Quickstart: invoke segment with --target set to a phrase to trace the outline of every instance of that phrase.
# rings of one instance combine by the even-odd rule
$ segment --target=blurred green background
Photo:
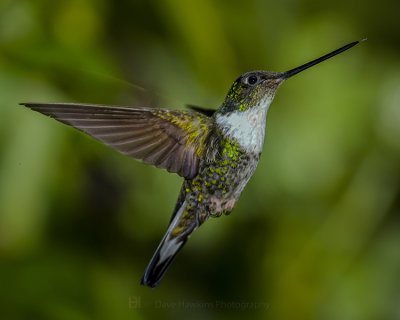
[[[322,2],[317,0],[257,1],[168,0],[164,1],[60,0],[1,0],[0,6],[0,319],[186,319],[238,319],[246,316],[256,319],[400,319],[400,35],[399,2],[395,0]],[[187,103],[218,108],[233,80],[242,73],[256,69],[283,71],[297,66],[348,43],[365,37],[369,39],[346,52],[291,79],[281,87],[269,112],[265,148],[258,169],[231,215],[209,221],[193,235],[156,291],[139,285],[141,275],[165,231],[183,179],[165,171],[144,165],[120,154],[69,127],[19,106],[18,102],[76,102],[181,108]]]

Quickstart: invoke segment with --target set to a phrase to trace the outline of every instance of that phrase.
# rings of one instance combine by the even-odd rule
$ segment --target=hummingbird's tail
[[[141,285],[146,285],[154,289],[159,283],[170,265],[182,247],[183,247],[190,235],[198,226],[196,215],[187,208],[187,201],[185,200],[173,216],[166,233],[154,254],[141,280]]]

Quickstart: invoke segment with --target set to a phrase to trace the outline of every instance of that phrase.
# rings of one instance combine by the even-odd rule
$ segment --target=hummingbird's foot
[[[209,207],[211,217],[219,217],[221,216],[223,211],[222,209],[221,200],[215,197],[211,197],[211,203]]]
[[[233,209],[235,205],[236,201],[237,200],[233,198],[231,199],[230,199],[225,203],[224,208],[224,213],[225,215],[229,215]]]

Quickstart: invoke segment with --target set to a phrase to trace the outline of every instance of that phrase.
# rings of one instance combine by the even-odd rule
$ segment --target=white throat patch
[[[229,114],[217,114],[216,118],[216,122],[221,126],[223,134],[230,139],[235,139],[240,145],[244,149],[248,152],[261,153],[263,147],[265,134],[266,118],[269,107],[273,99],[273,96],[267,96],[259,105],[254,106],[243,112],[241,111],[235,111]]]

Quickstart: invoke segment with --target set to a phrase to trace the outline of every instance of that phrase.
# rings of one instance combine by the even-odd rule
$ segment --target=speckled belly
[[[186,199],[191,207],[195,206],[199,214],[198,218],[200,224],[210,216],[220,216],[222,213],[229,214],[232,210],[238,198],[254,172],[258,163],[259,155],[246,153],[238,144],[232,141],[224,140],[221,145],[221,151],[217,160],[211,163],[204,161],[200,164],[199,174],[192,180],[186,180],[184,186],[186,193]]]

